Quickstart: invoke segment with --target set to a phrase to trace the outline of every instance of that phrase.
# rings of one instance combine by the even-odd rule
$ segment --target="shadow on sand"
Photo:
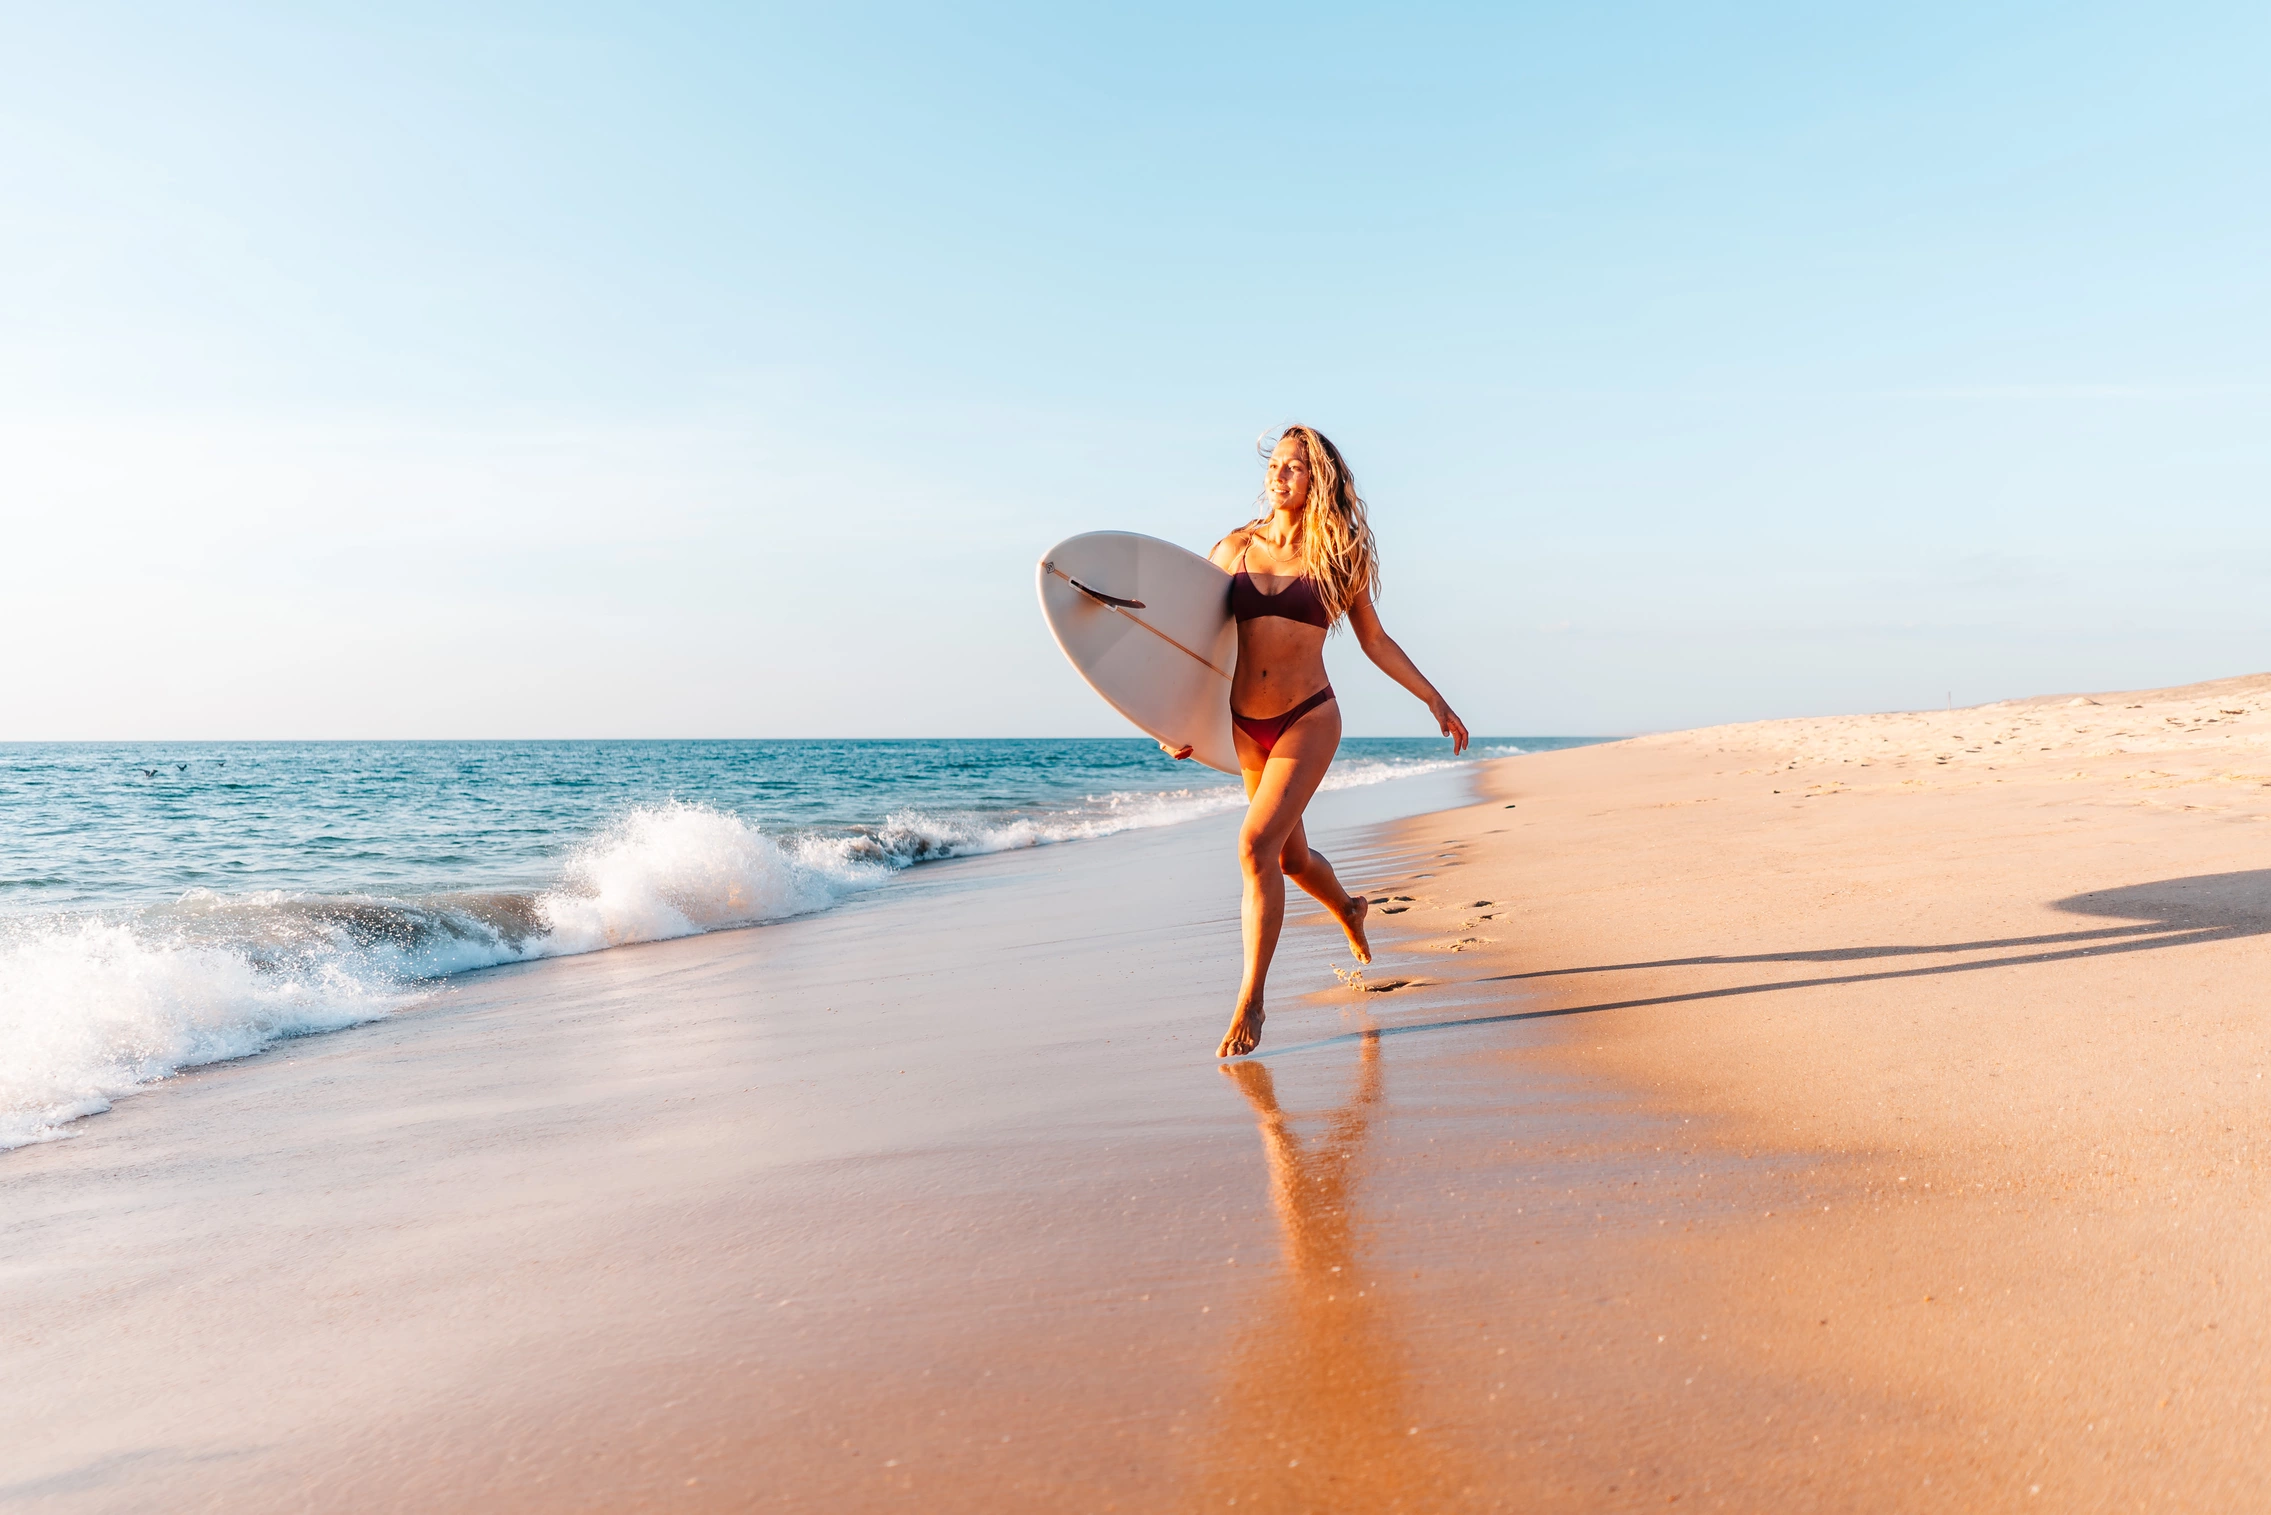
[[[1859,963],[1925,956],[1984,953],[1999,955],[1922,966],[1808,976],[1654,996],[1391,1026],[1266,1050],[1259,1057],[1343,1045],[1362,1036],[1397,1036],[1805,989],[1974,972],[2184,946],[2271,934],[2271,868],[2164,880],[2078,894],[2053,902],[2053,908],[2074,915],[2132,923],[2059,933],[1936,944],[1893,944],[1731,956],[1703,956],[1541,970],[1458,981],[1470,985],[1517,983],[1622,971],[1778,963]]]

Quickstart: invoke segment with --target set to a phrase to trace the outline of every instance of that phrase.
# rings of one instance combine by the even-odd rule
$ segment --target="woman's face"
[[[1306,501],[1310,480],[1306,446],[1301,438],[1289,435],[1278,443],[1268,462],[1266,477],[1266,491],[1273,509],[1299,510]]]

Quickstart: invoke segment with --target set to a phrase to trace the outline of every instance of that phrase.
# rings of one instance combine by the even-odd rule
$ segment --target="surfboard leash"
[[[1056,567],[1053,562],[1044,561],[1042,566],[1046,572],[1061,579],[1079,592],[1161,639],[1227,681],[1232,677],[1214,665],[1211,661],[1140,617],[1130,614],[1130,610],[1147,608],[1144,602],[1110,595],[1085,585]]]

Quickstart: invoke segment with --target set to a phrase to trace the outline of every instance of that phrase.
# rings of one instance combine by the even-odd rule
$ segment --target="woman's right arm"
[[[1246,544],[1247,528],[1239,528],[1223,537],[1210,551],[1208,560],[1227,572],[1232,571],[1243,557]],[[1178,750],[1159,743],[1161,750],[1179,761],[1188,759],[1195,750],[1187,745]]]
[[[1232,531],[1215,544],[1208,555],[1210,561],[1226,572],[1234,572],[1243,559],[1248,540],[1249,528],[1242,527]]]

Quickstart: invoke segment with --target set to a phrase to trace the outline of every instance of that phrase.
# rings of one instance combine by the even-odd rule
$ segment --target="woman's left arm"
[[[1470,742],[1469,732],[1463,722],[1392,637],[1386,634],[1367,591],[1359,594],[1348,609],[1347,618],[1357,640],[1366,655],[1393,679],[1421,700],[1438,722],[1441,732],[1453,740],[1455,753],[1463,752]]]

